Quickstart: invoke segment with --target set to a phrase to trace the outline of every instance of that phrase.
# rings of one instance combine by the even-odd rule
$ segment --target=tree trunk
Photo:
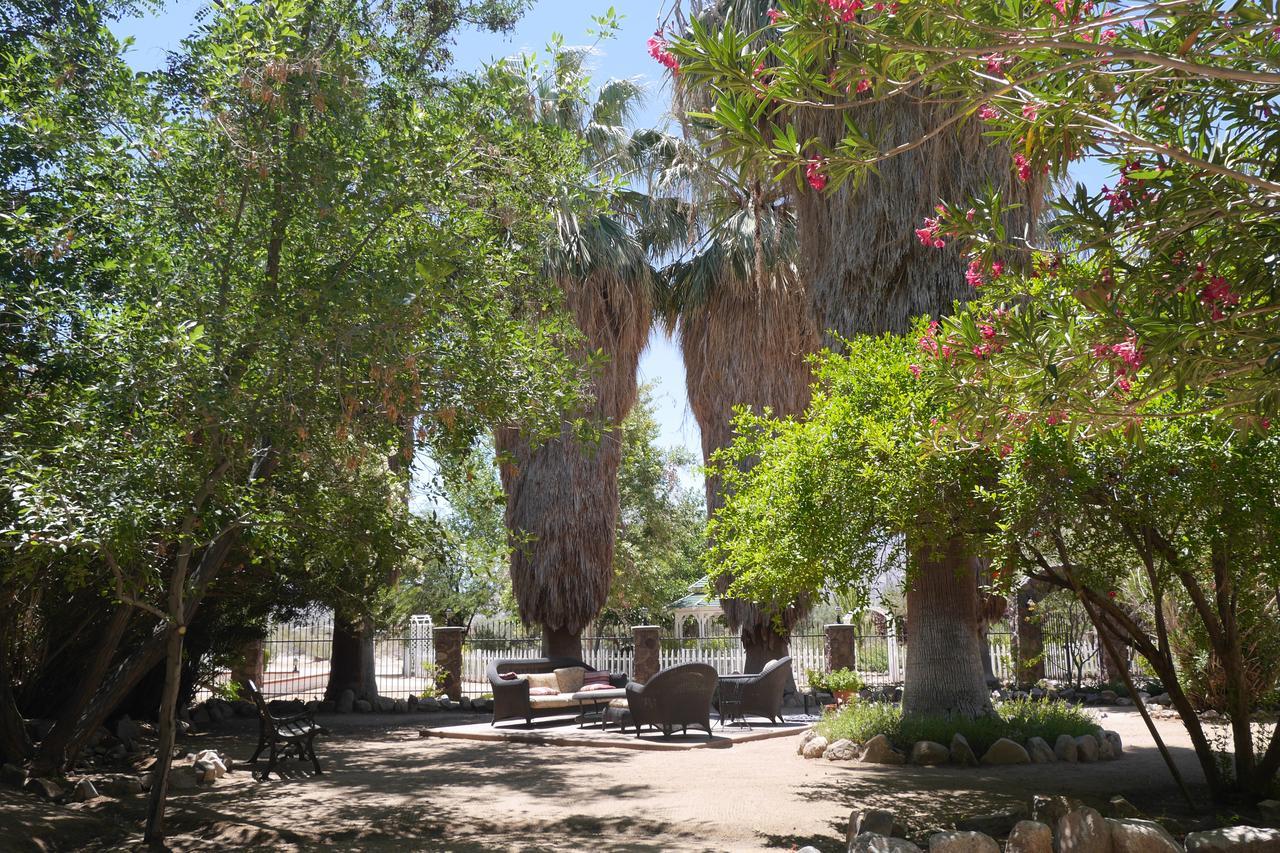
[[[12,691],[7,654],[0,648],[0,759],[7,763],[22,764],[31,756],[32,744],[27,734],[24,720],[17,706]]]
[[[1020,685],[1034,684],[1046,678],[1043,639],[1043,627],[1030,606],[1045,594],[1038,583],[1028,581],[1017,591],[1016,598],[1015,629],[1017,637],[1017,679]]]
[[[248,641],[242,646],[240,658],[231,669],[231,681],[244,686],[249,680],[260,688],[264,684],[265,662],[265,641],[261,638]]]
[[[165,675],[163,692],[159,710],[159,734],[156,760],[152,772],[152,781],[144,840],[150,844],[162,841],[164,834],[164,812],[167,798],[168,778],[174,750],[176,735],[176,706],[181,680],[181,660],[185,627],[175,625],[169,628],[166,646]]]
[[[779,634],[767,625],[743,625],[741,632],[741,639],[745,653],[745,673],[759,673],[769,661],[789,655],[789,636]]]
[[[357,698],[371,700],[378,695],[376,680],[373,641],[374,633],[371,620],[366,617],[359,622],[345,619],[335,615],[329,677],[325,693],[325,700],[337,701],[345,690],[351,689]]]
[[[582,648],[581,635],[564,628],[558,628],[554,629],[543,626],[543,648],[542,652],[545,657],[567,657],[582,660]]]
[[[915,549],[917,568],[907,594],[907,618],[910,628],[903,700],[903,715],[955,715],[973,718],[993,713],[989,690],[986,686],[980,656],[979,623],[975,591],[978,562],[967,554],[962,541],[954,539],[938,549]]]

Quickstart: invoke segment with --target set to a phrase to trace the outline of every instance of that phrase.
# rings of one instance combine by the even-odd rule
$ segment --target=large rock
[[[1257,806],[1262,822],[1272,826],[1280,827],[1280,800],[1272,799],[1260,801]]]
[[[951,760],[951,752],[947,746],[933,741],[922,740],[913,744],[910,754],[910,762],[913,764],[927,766],[944,764]]]
[[[1046,824],[1036,821],[1024,820],[1018,822],[1009,833],[1004,853],[1053,853],[1053,836],[1052,829]]]
[[[802,752],[803,757],[808,759],[821,757],[829,744],[826,738],[819,735],[812,738],[804,745]]]
[[[1154,821],[1132,818],[1107,819],[1113,853],[1182,853],[1182,848],[1168,831]]]
[[[395,706],[395,699],[385,696],[378,696],[374,698],[373,702],[377,709],[381,713],[390,713],[394,712]]]
[[[337,704],[336,711],[339,713],[352,713],[355,705],[356,699],[353,689],[346,689],[340,695]]]
[[[143,793],[144,788],[141,780],[137,776],[126,774],[119,774],[97,780],[97,787],[102,794],[116,798],[121,798],[135,796]]]
[[[77,784],[73,792],[73,799],[78,802],[85,802],[97,798],[99,794],[91,779],[83,778]]]
[[[1118,757],[1114,751],[1112,743],[1103,733],[1099,733],[1095,738],[1098,744],[1098,760],[1113,760]]]
[[[464,696],[459,700],[459,706],[462,711],[471,711],[473,707],[473,701],[470,697]]]
[[[139,725],[126,714],[118,720],[115,726],[115,736],[122,741],[131,741],[139,737],[142,731]]]
[[[1207,831],[1190,833],[1183,839],[1187,853],[1280,853],[1280,829],[1267,829],[1245,826],[1236,826]]]
[[[1119,819],[1130,818],[1138,818],[1142,816],[1140,811],[1124,797],[1120,795],[1110,797],[1109,804],[1110,817]]]
[[[978,758],[965,737],[957,732],[952,737],[949,750],[951,763],[963,766],[978,766]]]
[[[419,700],[418,706],[420,710],[428,712],[436,712],[441,710],[440,701],[434,697],[424,697]]]
[[[491,713],[493,709],[493,700],[488,698],[477,698],[472,700],[472,710],[481,713]]]
[[[1088,734],[1076,737],[1077,755],[1079,762],[1096,762],[1099,758],[1099,745],[1097,739]]]
[[[917,845],[902,839],[867,832],[859,835],[850,842],[847,849],[849,853],[923,853]]]
[[[395,713],[406,713],[409,709],[407,701],[404,699],[395,699],[393,709]]]
[[[801,733],[798,743],[796,751],[798,755],[802,755],[804,747],[809,741],[818,736],[818,734],[814,729],[810,728]]]
[[[61,798],[64,793],[63,789],[54,781],[43,777],[30,777],[25,782],[23,786],[24,790],[31,792],[45,799],[54,800]]]
[[[1032,737],[1027,740],[1026,748],[1032,762],[1035,763],[1054,763],[1056,760],[1055,752],[1042,737]]]
[[[860,762],[867,763],[899,765],[906,763],[903,754],[894,749],[888,738],[883,734],[878,734],[864,744]]]
[[[1070,812],[1060,819],[1057,826],[1057,853],[1112,853],[1109,827],[1105,818],[1093,808],[1084,807]]]
[[[1119,734],[1112,730],[1103,730],[1103,738],[1110,746],[1114,758],[1119,759],[1123,754],[1123,743]]]
[[[979,832],[995,837],[1002,837],[1007,835],[1015,825],[1026,817],[1026,811],[1024,807],[1020,806],[1013,808],[981,815],[969,816],[955,821],[956,828],[965,831]]]
[[[832,761],[849,761],[856,760],[861,753],[857,743],[849,739],[840,739],[829,744],[823,752],[823,757]]]
[[[1000,738],[985,752],[981,759],[981,763],[987,765],[1009,765],[1030,763],[1031,759],[1027,751],[1023,746],[1008,738]]]
[[[361,713],[370,713],[373,709],[373,705],[369,700],[363,699],[356,699],[353,705],[355,711]]]
[[[999,845],[991,837],[979,832],[950,831],[935,833],[929,837],[929,853],[1000,853]]]
[[[1073,763],[1078,762],[1078,747],[1075,738],[1067,734],[1062,734],[1057,737],[1054,746],[1054,752],[1057,760]]]
[[[860,835],[869,833],[877,835],[890,836],[894,834],[895,824],[895,818],[892,812],[879,809],[870,809],[866,810],[854,810],[850,813],[847,832],[847,841],[851,844],[853,840]]]

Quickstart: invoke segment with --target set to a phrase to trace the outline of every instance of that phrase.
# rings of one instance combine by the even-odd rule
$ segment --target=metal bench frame
[[[267,767],[259,776],[260,780],[266,781],[280,758],[292,755],[302,760],[310,759],[317,775],[323,772],[314,750],[314,739],[319,734],[324,733],[324,729],[315,722],[313,709],[285,717],[276,717],[272,715],[260,690],[252,680],[247,680],[248,690],[257,708],[259,716],[259,740],[255,752],[249,760],[250,765],[256,763],[260,754],[269,747],[270,753]],[[277,769],[278,776],[284,777]]]

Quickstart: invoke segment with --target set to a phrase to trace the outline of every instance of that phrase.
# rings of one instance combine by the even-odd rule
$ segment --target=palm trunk
[[[904,715],[952,715],[974,718],[994,713],[989,692],[986,685],[980,656],[979,619],[975,590],[977,579],[978,561],[971,557],[960,540],[954,539],[937,549],[915,548],[917,568],[907,593],[907,619],[910,633],[902,708]]]
[[[580,634],[561,628],[556,629],[544,627],[543,632],[543,655],[547,657],[567,657],[582,660],[582,643]]]

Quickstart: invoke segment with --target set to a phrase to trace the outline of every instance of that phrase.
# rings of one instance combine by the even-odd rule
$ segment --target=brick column
[[[858,625],[830,624],[824,627],[825,641],[825,651],[826,663],[828,672],[846,668],[852,670],[856,668],[855,651],[855,640],[857,635]]]
[[[444,669],[443,690],[454,702],[462,699],[462,645],[467,630],[462,627],[434,627],[433,632],[436,665]]]
[[[633,626],[634,658],[634,672],[632,679],[643,684],[660,670],[660,626]]]

